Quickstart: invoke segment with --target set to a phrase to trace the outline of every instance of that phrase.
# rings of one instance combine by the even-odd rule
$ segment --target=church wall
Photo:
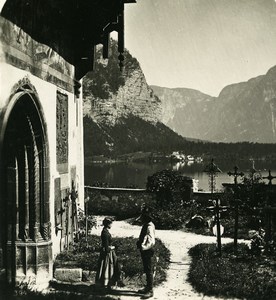
[[[11,103],[10,100],[11,95],[20,82],[25,81],[30,83],[36,91],[43,115],[46,126],[49,156],[50,189],[49,194],[50,211],[51,233],[51,237],[53,244],[52,251],[54,256],[62,249],[64,242],[64,233],[56,230],[55,226],[57,225],[55,203],[58,188],[65,190],[66,189],[70,192],[72,188],[72,179],[74,181],[78,195],[77,201],[83,201],[84,197],[83,161],[82,114],[82,97],[76,98],[74,94],[73,66],[69,64],[61,57],[47,46],[39,44],[18,28],[6,20],[0,17],[0,54],[0,147],[3,140],[4,128],[6,124]],[[56,121],[57,115],[57,95],[58,93],[67,98],[68,104],[68,137],[67,162],[60,167],[57,161],[57,125]],[[20,36],[20,44],[15,40]],[[83,208],[83,202],[79,205]],[[59,242],[62,236],[62,243]],[[59,181],[59,185],[55,184]]]

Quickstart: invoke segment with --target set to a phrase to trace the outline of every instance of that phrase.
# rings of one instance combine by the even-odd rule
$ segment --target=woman
[[[101,234],[101,241],[102,243],[96,276],[96,284],[97,284],[106,288],[109,288],[117,282],[118,278],[118,266],[117,257],[115,251],[115,247],[111,245],[111,235],[109,231],[112,225],[112,219],[106,217],[103,221],[103,228]]]

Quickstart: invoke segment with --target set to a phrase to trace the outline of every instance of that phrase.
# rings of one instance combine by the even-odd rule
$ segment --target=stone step
[[[71,282],[69,283],[76,282],[81,282],[82,280],[82,269],[80,268],[56,268],[54,274],[54,278],[59,281],[64,282]]]

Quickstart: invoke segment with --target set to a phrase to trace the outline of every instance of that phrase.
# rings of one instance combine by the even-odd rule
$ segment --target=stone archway
[[[14,94],[11,101],[12,106],[6,119],[5,130],[2,141],[1,162],[1,211],[4,212],[1,217],[1,241],[3,257],[3,266],[6,271],[6,278],[8,282],[14,284],[18,282],[33,280],[37,283],[50,281],[52,272],[52,246],[50,230],[49,201],[49,174],[48,167],[49,163],[47,143],[43,115],[39,107],[37,97],[31,87],[25,84],[18,89]]]

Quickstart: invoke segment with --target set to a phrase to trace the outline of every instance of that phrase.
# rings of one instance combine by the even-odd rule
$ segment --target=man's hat
[[[151,220],[152,218],[152,209],[144,204],[143,204],[141,208],[141,212],[140,216],[136,219],[136,221],[140,221],[141,219],[146,217],[147,219]]]
[[[113,221],[113,219],[109,217],[105,217],[102,222],[103,227],[104,226],[108,226],[107,225],[112,223]]]

